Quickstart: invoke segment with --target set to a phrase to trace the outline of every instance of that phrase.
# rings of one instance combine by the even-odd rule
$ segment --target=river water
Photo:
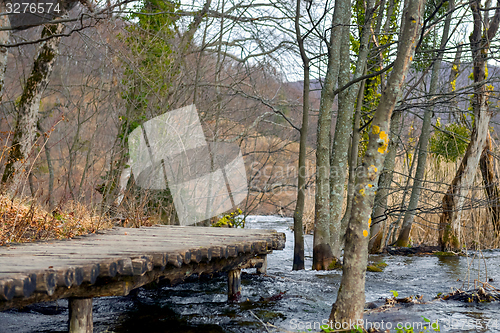
[[[341,271],[318,272],[310,270],[312,263],[312,236],[305,235],[306,263],[307,271],[291,271],[293,252],[293,234],[289,228],[293,223],[291,219],[272,216],[250,216],[247,220],[246,228],[274,229],[287,235],[286,249],[268,255],[268,275],[263,277],[252,273],[256,270],[249,270],[242,275],[242,301],[237,304],[226,303],[226,276],[216,276],[211,279],[192,279],[180,285],[146,289],[141,287],[137,295],[94,299],[94,332],[177,332],[181,333],[202,332],[265,332],[264,322],[276,327],[267,326],[270,331],[319,331],[318,327],[329,314],[336,296],[341,277]],[[483,281],[492,278],[491,286],[500,287],[500,251],[483,251],[480,260],[465,257],[407,256],[378,255],[369,257],[372,262],[384,261],[387,265],[384,272],[367,272],[366,283],[366,301],[380,305],[396,291],[402,297],[413,295],[421,295],[426,304],[398,306],[384,312],[365,314],[365,326],[392,328],[389,332],[396,332],[395,327],[413,327],[415,332],[433,332],[437,321],[441,332],[500,332],[500,306],[499,302],[485,303],[466,303],[455,301],[433,300],[438,293],[447,293],[453,288],[472,287],[475,279]],[[67,332],[68,309],[66,300],[56,302],[26,307],[25,309],[0,312],[0,332]],[[425,323],[424,317],[434,324]]]

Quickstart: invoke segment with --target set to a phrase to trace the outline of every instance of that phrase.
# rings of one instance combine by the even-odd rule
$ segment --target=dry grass
[[[80,204],[74,203],[70,203],[61,210],[57,209],[51,213],[38,206],[35,202],[29,202],[25,200],[12,199],[0,194],[0,245],[6,245],[10,243],[19,243],[50,239],[62,239],[95,232],[98,230],[112,227],[112,223],[96,215],[87,208]]]
[[[421,192],[419,207],[423,209],[415,217],[410,237],[412,245],[438,245],[439,222],[443,197],[452,181],[458,167],[458,163],[447,163],[429,158],[425,174],[424,188]],[[500,238],[496,237],[491,220],[491,215],[487,207],[488,198],[485,193],[481,173],[478,169],[475,180],[465,204],[468,209],[463,210],[462,219],[462,242],[468,248],[500,248]],[[387,236],[388,227],[392,224],[401,225],[403,216],[411,194],[412,181],[408,181],[408,161],[403,157],[398,157],[396,164],[391,193],[388,198],[388,208],[393,210],[386,221],[385,236]],[[305,233],[312,233],[314,229],[314,187],[307,193],[303,219]],[[394,243],[400,230],[396,229],[395,236],[389,239],[388,244]],[[347,204],[344,199],[344,211]],[[408,190],[404,190],[407,185]],[[401,212],[397,211],[402,208]]]
[[[437,161],[433,158],[429,158],[424,178],[424,182],[418,207],[424,211],[419,212],[415,218],[410,237],[413,245],[425,244],[430,245],[438,245],[439,220],[440,220],[442,200],[458,168],[458,163],[447,163]],[[490,214],[487,207],[488,199],[485,192],[481,173],[478,169],[475,181],[465,202],[465,209],[462,214],[462,243],[469,248],[499,248],[500,240],[495,236]],[[388,199],[388,206],[395,208],[401,207],[402,202],[408,204],[411,192],[412,181],[409,182],[409,190],[405,191],[404,187],[407,183],[408,165],[407,161],[402,157],[397,160],[394,181],[398,184],[404,186],[399,188],[393,183],[393,193]],[[387,225],[398,222],[400,226],[404,209],[400,216],[397,212],[388,218]],[[388,243],[395,241],[394,237]]]

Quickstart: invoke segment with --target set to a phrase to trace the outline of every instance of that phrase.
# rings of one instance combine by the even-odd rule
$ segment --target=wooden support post
[[[92,301],[92,298],[69,298],[69,333],[92,333],[93,331]]]
[[[228,301],[235,302],[239,301],[239,300],[241,296],[241,271],[240,269],[236,269],[228,272]]]
[[[258,274],[266,274],[267,272],[267,254],[261,256],[261,257],[263,260],[263,262],[262,266],[257,268],[256,270]]]

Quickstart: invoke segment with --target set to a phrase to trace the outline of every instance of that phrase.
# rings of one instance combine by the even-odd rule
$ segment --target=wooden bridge
[[[128,295],[132,290],[152,282],[163,280],[171,284],[179,283],[192,274],[210,274],[224,271],[228,272],[228,296],[230,300],[238,299],[240,292],[240,273],[243,268],[257,268],[258,272],[264,273],[267,266],[267,254],[285,247],[285,234],[271,230],[169,226],[156,226],[145,228],[116,228],[67,240],[30,243],[0,247],[0,311],[39,302],[53,301],[62,298],[69,298],[69,332],[92,332],[92,297]]]

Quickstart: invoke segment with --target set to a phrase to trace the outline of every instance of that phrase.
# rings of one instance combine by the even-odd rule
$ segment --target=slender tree
[[[347,203],[346,210],[341,222],[341,227],[344,229],[342,226],[347,226],[348,220],[349,222],[351,212],[354,195],[355,180],[355,172],[358,165],[359,149],[359,145],[361,138],[361,129],[360,125],[361,117],[361,112],[365,87],[365,80],[363,80],[358,90],[358,94],[356,104],[356,110],[354,115],[353,128],[349,152],[349,173],[347,195]],[[343,242],[343,239],[340,240]]]
[[[298,177],[297,200],[294,215],[294,249],[293,270],[301,270],[305,268],[304,259],[303,217],[304,213],[305,198],[306,172],[307,135],[308,134],[309,114],[310,72],[310,60],[306,53],[304,42],[304,38],[301,33],[300,25],[301,9],[301,0],[297,0],[296,4],[295,25],[295,29],[296,37],[303,65],[303,81],[302,123],[300,131],[299,153],[298,166]]]
[[[397,55],[392,72],[384,89],[378,106],[374,115],[369,141],[361,166],[363,172],[358,174],[356,182],[354,202],[346,234],[346,243],[344,252],[343,273],[336,303],[332,307],[330,321],[342,324],[352,322],[362,318],[365,302],[365,278],[368,253],[368,233],[375,194],[379,177],[387,152],[389,141],[388,135],[392,113],[403,86],[408,69],[412,59],[423,18],[424,0],[407,0],[403,10],[401,31],[398,44]]]
[[[331,247],[330,224],[330,138],[332,111],[338,79],[340,65],[339,61],[342,42],[338,37],[344,35],[343,31],[349,19],[349,12],[350,2],[345,0],[337,0],[335,5],[328,47],[328,57],[327,70],[321,94],[317,133],[316,166],[315,220],[313,248],[313,269],[320,270],[328,269],[334,258]]]
[[[342,210],[345,191],[345,180],[347,176],[348,153],[351,134],[353,129],[352,120],[356,98],[359,88],[361,82],[357,82],[339,93],[338,100],[338,112],[332,149],[330,165],[331,170],[330,179],[330,218],[331,222],[330,231],[331,242],[333,256],[338,260],[340,257],[346,225],[342,225]],[[360,33],[359,50],[355,70],[351,80],[355,80],[365,72],[369,51],[369,42],[371,34],[371,27],[373,18],[375,11],[374,4],[375,0],[368,0],[365,5],[364,20]],[[345,28],[341,52],[339,78],[339,87],[346,85],[351,79],[350,76],[351,68],[349,53],[350,44],[349,41],[349,30]],[[349,10],[349,17],[352,15]]]
[[[4,88],[5,73],[7,64],[8,54],[8,49],[4,46],[0,46],[0,103],[2,100]],[[10,23],[8,15],[0,15],[0,29],[6,29],[4,30],[0,30],[0,45],[5,45],[8,43],[10,34],[9,31]],[[1,0],[0,5],[0,13],[5,13],[5,2]]]
[[[473,14],[473,33],[469,36],[473,63],[473,73],[474,83],[473,106],[474,120],[471,138],[465,154],[450,186],[442,201],[443,212],[440,217],[439,243],[442,249],[461,249],[462,239],[461,225],[463,213],[463,207],[467,193],[474,180],[480,159],[487,139],[489,123],[492,115],[488,103],[489,92],[485,82],[487,61],[490,42],[497,33],[500,21],[500,5],[498,1],[494,16],[489,19],[488,14],[489,8],[483,9],[479,0],[475,0],[470,3],[470,7]]]

